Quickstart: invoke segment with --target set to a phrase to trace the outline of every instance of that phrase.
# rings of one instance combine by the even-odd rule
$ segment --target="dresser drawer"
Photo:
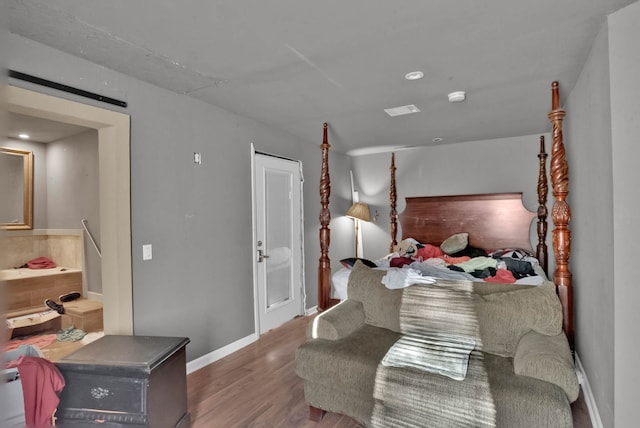
[[[66,385],[72,385],[63,389],[60,397],[66,409],[85,409],[115,411],[131,413],[145,414],[147,409],[145,407],[148,382],[143,379],[114,377],[81,373],[64,373]]]

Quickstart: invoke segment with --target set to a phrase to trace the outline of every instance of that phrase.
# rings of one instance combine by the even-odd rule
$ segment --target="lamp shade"
[[[346,216],[352,218],[360,220],[370,222],[370,210],[368,205],[360,202],[355,202],[346,213]]]

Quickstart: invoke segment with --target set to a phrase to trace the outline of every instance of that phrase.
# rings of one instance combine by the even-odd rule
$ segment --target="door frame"
[[[304,206],[303,185],[304,179],[302,171],[301,161],[266,153],[255,150],[254,142],[250,144],[251,166],[251,195],[252,217],[252,269],[254,300],[254,330],[256,337],[260,337],[260,312],[259,301],[258,278],[257,253],[258,249],[257,244],[257,215],[256,192],[255,162],[256,154],[271,156],[292,161],[298,163],[300,167],[300,225],[301,229],[300,238],[301,252],[300,265],[300,281],[301,293],[299,313],[305,314],[306,305],[304,248],[305,244],[304,239]]]
[[[102,257],[103,316],[105,334],[133,335],[132,269],[131,244],[130,175],[130,115],[32,91],[7,84],[5,90],[8,111],[51,120],[78,125],[97,130],[99,151],[100,229]]]

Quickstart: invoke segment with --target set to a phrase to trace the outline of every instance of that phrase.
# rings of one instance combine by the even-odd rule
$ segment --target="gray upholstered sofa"
[[[503,284],[475,283],[473,295],[483,347],[484,363],[495,407],[496,427],[572,427],[571,403],[578,398],[579,387],[568,342],[561,330],[561,308],[552,283],[536,287]],[[348,415],[366,426],[370,425],[375,401],[373,395],[377,367],[389,348],[401,337],[399,319],[402,290],[389,290],[380,282],[385,272],[369,268],[357,262],[350,276],[348,287],[348,299],[315,317],[307,329],[308,340],[296,351],[296,372],[304,381],[305,398],[311,407],[312,415],[322,416],[319,409]]]

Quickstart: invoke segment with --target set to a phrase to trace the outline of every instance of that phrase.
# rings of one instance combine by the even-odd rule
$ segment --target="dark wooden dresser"
[[[186,387],[186,360],[185,347],[189,342],[189,338],[173,337],[131,336],[107,335],[87,345],[56,363],[65,379],[66,384],[60,396],[60,403],[56,412],[57,424],[63,426],[142,427],[165,428],[190,427],[191,423],[188,411]]]

